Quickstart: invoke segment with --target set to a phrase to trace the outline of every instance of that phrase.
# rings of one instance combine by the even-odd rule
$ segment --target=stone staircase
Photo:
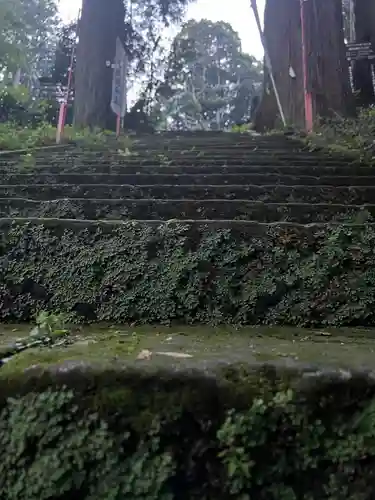
[[[321,152],[309,152],[297,141],[280,136],[255,137],[231,133],[195,133],[176,135],[168,133],[135,140],[128,155],[83,151],[73,148],[58,152],[39,153],[34,167],[20,169],[18,159],[3,159],[0,166],[2,173],[0,187],[0,218],[51,218],[122,221],[126,220],[161,221],[176,219],[186,221],[249,221],[263,223],[277,223],[284,222],[306,224],[344,220],[364,206],[371,214],[375,212],[375,178],[370,169]]]
[[[95,151],[76,146],[38,153],[34,165],[24,165],[19,157],[4,156],[0,157],[0,234],[3,243],[0,255],[0,317],[27,319],[41,308],[76,311],[87,319],[123,322],[133,321],[156,322],[163,321],[267,323],[315,325],[373,324],[375,318],[375,283],[371,282],[373,271],[372,252],[373,224],[366,214],[375,215],[375,174],[370,167],[342,156],[321,151],[309,152],[302,142],[283,136],[254,136],[231,133],[165,133],[158,135],[135,138],[129,151]],[[341,238],[337,255],[330,248],[329,232],[340,225],[356,232]],[[365,249],[361,254],[362,231],[367,231]],[[325,270],[325,262],[333,260],[339,264]]]

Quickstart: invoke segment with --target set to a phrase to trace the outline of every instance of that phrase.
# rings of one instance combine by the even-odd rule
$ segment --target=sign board
[[[126,88],[127,66],[127,55],[121,42],[117,37],[116,44],[116,51],[115,60],[113,66],[112,95],[111,104],[111,108],[114,113],[119,116],[124,117],[126,111],[127,93]]]
[[[351,43],[347,45],[346,50],[346,56],[348,61],[371,60],[375,60],[375,53],[372,46],[371,42],[367,42],[365,43]]]

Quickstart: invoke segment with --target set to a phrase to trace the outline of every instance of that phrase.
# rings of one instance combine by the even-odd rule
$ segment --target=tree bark
[[[350,87],[349,66],[346,56],[346,50],[344,38],[344,28],[342,0],[327,0],[323,2],[318,0],[308,0],[306,4],[306,12],[309,50],[309,81],[312,90],[315,110],[315,115],[323,118],[338,115],[343,117],[353,115],[355,111],[354,97]]]
[[[304,103],[302,69],[301,28],[300,17],[299,0],[267,0],[265,9],[264,26],[264,34],[268,52],[271,59],[273,74],[283,110],[288,123],[297,126],[304,126]],[[263,95],[255,119],[255,128],[259,131],[269,130],[277,128],[282,124],[274,92],[271,83],[269,72],[265,65]],[[295,78],[291,76],[293,70]]]
[[[371,42],[374,49],[375,47],[375,5],[374,1],[368,0],[356,0],[354,9],[355,19],[356,42],[360,43],[367,42]],[[357,105],[361,107],[367,107],[375,103],[375,97],[372,79],[371,68],[371,63],[368,61],[358,61],[354,63],[353,75],[354,87],[358,91],[357,98]]]
[[[107,62],[113,63],[115,57],[116,43],[116,37],[123,39],[125,14],[123,0],[83,0],[81,20],[78,28],[79,32],[79,41],[77,51],[77,57],[75,77],[75,110],[74,121],[76,126],[83,127],[99,127],[103,129],[114,129],[116,118],[110,108],[113,69],[107,66]]]
[[[342,7],[341,0],[306,0],[305,5],[306,48],[308,57],[308,90],[312,93],[314,117],[327,117],[337,114],[345,116],[354,112],[353,98],[350,87],[348,64],[346,58],[344,41]],[[301,25],[300,0],[267,0],[266,4],[264,26],[264,34],[273,69],[273,73],[285,116],[289,125],[298,128],[304,128],[305,124]],[[268,71],[266,69],[263,96],[255,121],[255,128],[260,131],[279,127],[280,119]]]

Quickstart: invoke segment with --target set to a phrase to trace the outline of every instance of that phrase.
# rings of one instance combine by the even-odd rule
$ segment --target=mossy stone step
[[[247,148],[257,148],[273,150],[274,149],[287,151],[292,150],[308,150],[308,146],[304,143],[300,141],[277,141],[271,142],[263,140],[243,140],[239,139],[229,140],[209,140],[211,141],[194,139],[181,141],[175,140],[169,140],[162,141],[158,140],[142,141],[132,141],[128,144],[130,149],[147,149],[164,150],[179,149],[194,149],[215,148],[219,147],[224,148],[242,147]],[[322,149],[315,151],[323,151]]]
[[[83,232],[92,235],[99,233],[104,234],[116,234],[116,231],[129,228],[135,229],[141,232],[147,228],[155,229],[160,228],[173,230],[182,228],[188,231],[187,235],[192,238],[196,232],[230,230],[232,235],[249,242],[253,237],[262,236],[270,241],[281,236],[285,238],[291,237],[291,242],[294,237],[309,240],[323,237],[330,229],[339,227],[343,228],[363,230],[367,228],[375,230],[375,223],[368,220],[364,213],[362,218],[360,214],[354,220],[342,222],[337,221],[302,223],[287,221],[279,221],[267,223],[255,221],[241,220],[224,220],[174,219],[166,221],[157,219],[151,220],[126,220],[118,219],[104,220],[74,219],[51,217],[0,217],[0,230],[4,236],[16,228],[22,228],[26,235],[29,229],[36,229],[41,235],[45,229],[55,236],[62,236],[67,230],[82,236]]]
[[[78,367],[82,361],[92,366],[112,367],[113,359],[120,359],[123,364],[134,366],[142,352],[149,352],[149,357],[145,356],[146,362],[154,367],[160,364],[165,368],[169,358],[174,366],[182,364],[194,370],[200,367],[205,370],[207,363],[215,361],[220,365],[224,360],[234,363],[265,362],[282,362],[287,360],[288,365],[302,368],[301,363],[307,363],[308,370],[338,366],[338,368],[349,367],[361,370],[372,369],[375,361],[375,348],[374,329],[365,330],[360,328],[340,330],[330,329],[326,331],[287,327],[245,327],[223,326],[216,327],[183,325],[173,326],[150,325],[140,326],[95,324],[84,326],[77,331],[73,330],[70,334],[65,345],[41,348],[30,348],[18,354],[1,369],[1,377],[8,376],[23,372],[32,366],[51,368],[57,363],[67,367],[71,363],[77,363]],[[28,338],[30,333],[30,324],[13,324],[1,325],[0,353],[14,349],[15,342],[21,338]],[[321,350],[323,344],[325,351],[323,357]]]
[[[233,148],[224,148],[221,150],[216,148],[212,151],[208,149],[186,150],[181,150],[151,151],[144,148],[141,150],[131,150],[100,154],[79,153],[66,155],[32,155],[35,164],[57,164],[67,162],[71,162],[83,164],[94,163],[126,163],[137,159],[142,161],[147,160],[157,162],[165,160],[192,160],[206,158],[212,159],[218,161],[225,159],[237,158],[242,159],[250,158],[268,159],[281,159],[285,161],[291,161],[295,159],[300,161],[304,160],[308,162],[314,160],[318,162],[327,161],[333,163],[344,163],[342,158],[325,154],[309,153],[297,151],[273,151],[257,149],[240,149],[235,147]],[[0,159],[0,165],[11,165],[23,160],[25,155],[19,155],[14,157]]]
[[[195,133],[188,133],[180,131],[172,131],[168,132],[159,132],[155,134],[134,135],[130,135],[131,140],[135,142],[144,142],[148,143],[153,141],[158,142],[168,141],[172,142],[197,141],[205,142],[214,141],[230,141],[237,140],[274,143],[275,142],[284,142],[300,140],[290,136],[285,136],[285,134],[260,135],[252,133],[230,132],[198,131]]]
[[[13,173],[60,173],[83,173],[87,172],[98,173],[120,173],[125,174],[134,172],[141,173],[155,173],[160,172],[171,173],[220,173],[227,169],[229,173],[243,172],[252,173],[279,173],[287,175],[331,175],[335,174],[342,175],[356,175],[359,168],[359,175],[372,176],[372,170],[366,167],[344,166],[339,162],[333,161],[313,161],[309,162],[291,161],[284,162],[279,159],[253,161],[252,159],[244,160],[234,158],[217,161],[211,158],[193,160],[184,159],[175,161],[167,160],[163,161],[151,160],[139,160],[132,159],[125,162],[53,162],[27,165],[21,161],[17,164],[0,166],[2,173],[6,175]],[[168,167],[175,168],[175,171],[166,169]],[[330,167],[331,171],[323,170]]]
[[[63,198],[100,198],[109,199],[122,198],[135,199],[144,198],[175,199],[245,199],[249,201],[278,202],[276,203],[291,202],[319,203],[354,204],[358,205],[375,203],[375,187],[361,186],[340,187],[336,186],[295,186],[273,185],[260,186],[254,185],[150,185],[146,186],[99,184],[86,184],[82,185],[68,184],[26,184],[22,185],[0,185],[0,198],[31,198],[37,200],[47,200]]]
[[[196,147],[154,148],[146,145],[142,147],[134,147],[128,149],[129,153],[133,153],[141,155],[157,155],[159,154],[177,156],[181,155],[185,156],[189,155],[194,156],[204,155],[225,156],[229,156],[233,154],[243,155],[248,154],[255,154],[287,157],[290,156],[299,155],[303,157],[318,157],[337,158],[342,160],[344,156],[331,154],[327,151],[310,151],[300,147],[287,148],[281,147],[278,148],[260,147],[256,145],[245,147],[239,147],[236,145],[227,145],[229,146],[219,148],[215,145],[209,146],[205,145],[201,147]]]
[[[28,174],[20,173],[8,173],[1,176],[2,184],[16,185],[21,184],[85,184],[97,184],[132,185],[136,186],[149,185],[198,185],[202,186],[207,185],[286,185],[319,186],[323,185],[338,186],[375,186],[375,176],[342,176],[336,175],[320,176],[261,174],[177,174],[173,175],[163,174],[95,174],[81,174],[77,173],[61,174],[35,173]]]
[[[220,320],[225,324],[264,324],[297,323],[311,326],[352,324],[354,311],[356,320],[364,325],[374,322],[374,284],[371,279],[373,268],[371,244],[374,240],[374,226],[363,221],[359,226],[336,226],[332,224],[300,226],[283,224],[263,225],[222,221],[185,224],[178,221],[170,223],[130,221],[126,224],[107,224],[108,234],[104,224],[70,221],[65,226],[59,221],[48,231],[48,220],[37,226],[30,224],[18,227],[1,224],[2,252],[1,314],[3,319],[29,320],[39,310],[75,311],[89,321],[134,322],[154,323],[181,321],[202,324]],[[332,272],[328,274],[324,264],[330,258]],[[362,241],[368,242],[364,249],[357,244]],[[257,229],[263,232],[255,236]],[[248,226],[249,233],[242,231]]]
[[[224,165],[265,166],[309,166],[333,166],[340,167],[344,163],[340,160],[332,159],[324,159],[311,157],[304,159],[298,156],[283,158],[279,156],[272,156],[246,155],[239,157],[234,155],[225,157],[202,156],[198,157],[190,157],[181,155],[181,156],[174,158],[169,157],[131,156],[109,161],[96,161],[80,159],[77,161],[72,159],[63,161],[50,159],[36,164],[37,168],[48,168],[52,166],[60,167],[69,166],[77,168],[84,165],[90,166],[93,170],[102,168],[110,165],[117,166],[127,165],[128,166],[154,166],[158,165],[165,166],[171,165],[176,166],[226,166]],[[28,169],[33,170],[35,166],[29,166],[20,160],[18,164],[23,170]],[[11,166],[4,165],[2,170],[9,170],[17,168],[17,164]]]
[[[236,141],[234,142],[224,142],[195,144],[193,143],[185,145],[185,150],[183,144],[177,143],[162,144],[154,143],[147,143],[141,144],[133,143],[129,145],[129,149],[137,151],[145,150],[153,152],[183,151],[187,150],[193,152],[204,150],[219,151],[225,152],[229,149],[231,150],[235,149],[241,151],[248,150],[250,151],[256,149],[262,151],[278,151],[282,152],[295,151],[307,151],[307,147],[303,144],[299,143],[291,144],[276,144],[253,142],[242,142]]]
[[[0,198],[0,217],[14,216],[21,217],[47,217],[97,219],[136,219],[140,220],[159,219],[163,220],[176,219],[243,219],[264,222],[287,221],[303,223],[316,222],[326,222],[333,219],[342,221],[363,209],[375,216],[375,205],[366,205],[362,206],[354,205],[291,203],[273,203],[253,202],[244,200],[172,200],[140,199],[136,200],[112,199],[63,199],[47,201],[40,201],[21,198]]]
[[[8,169],[8,173],[35,173],[66,174],[70,173],[91,174],[95,173],[106,174],[165,174],[172,175],[195,174],[270,174],[300,176],[331,176],[335,175],[342,176],[367,176],[372,173],[371,167],[339,166],[316,165],[308,166],[282,165],[266,165],[262,166],[258,165],[197,165],[191,164],[186,166],[169,164],[163,165],[146,165],[112,164],[108,163],[75,164],[63,163],[50,166],[46,165],[39,165],[25,168],[23,165],[12,169]]]
[[[272,155],[255,153],[253,154],[230,154],[222,156],[206,155],[195,156],[193,155],[176,155],[175,157],[164,155],[152,157],[148,155],[143,156],[130,156],[118,163],[132,165],[150,165],[171,163],[177,165],[224,165],[228,164],[259,165],[288,165],[303,166],[324,164],[322,165],[341,166],[343,161],[332,158],[325,158],[310,156],[304,157],[300,155]]]

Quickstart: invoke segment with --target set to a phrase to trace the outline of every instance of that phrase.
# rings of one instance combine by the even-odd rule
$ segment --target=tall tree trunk
[[[273,74],[283,110],[288,123],[298,126],[304,126],[304,106],[301,37],[301,30],[299,0],[266,0],[264,26],[264,34],[268,52],[271,59]],[[256,129],[260,131],[278,128],[281,124],[280,116],[267,67],[265,67],[263,94],[255,119]]]
[[[346,50],[344,38],[344,28],[342,0],[307,0],[306,5],[307,32],[309,59],[309,83],[312,91],[316,116],[325,117],[331,117],[337,114],[341,116],[352,116],[355,112],[354,97],[350,87],[349,64],[346,58]]]
[[[371,0],[356,0],[354,7],[355,20],[356,42],[361,43],[370,41],[375,49],[375,2]],[[353,79],[355,88],[358,92],[357,99],[357,104],[363,108],[375,103],[375,97],[371,72],[371,65],[369,61],[359,61],[354,63]]]
[[[125,14],[123,0],[83,0],[82,13],[79,29],[79,38],[75,76],[75,109],[74,120],[76,125],[80,127],[97,127],[111,129],[115,127],[116,117],[110,109],[113,70],[108,64],[114,62],[116,46],[116,37],[123,39]]]
[[[314,116],[331,116],[336,113],[344,116],[353,112],[353,100],[350,88],[348,65],[345,53],[342,10],[341,0],[306,0],[305,5],[306,48],[308,56],[308,90],[312,92]],[[266,4],[264,26],[264,34],[273,69],[273,73],[283,109],[288,124],[303,129],[305,124],[304,102],[300,0],[267,0]],[[281,122],[267,69],[265,75],[264,94],[255,121],[256,130],[276,129]]]

